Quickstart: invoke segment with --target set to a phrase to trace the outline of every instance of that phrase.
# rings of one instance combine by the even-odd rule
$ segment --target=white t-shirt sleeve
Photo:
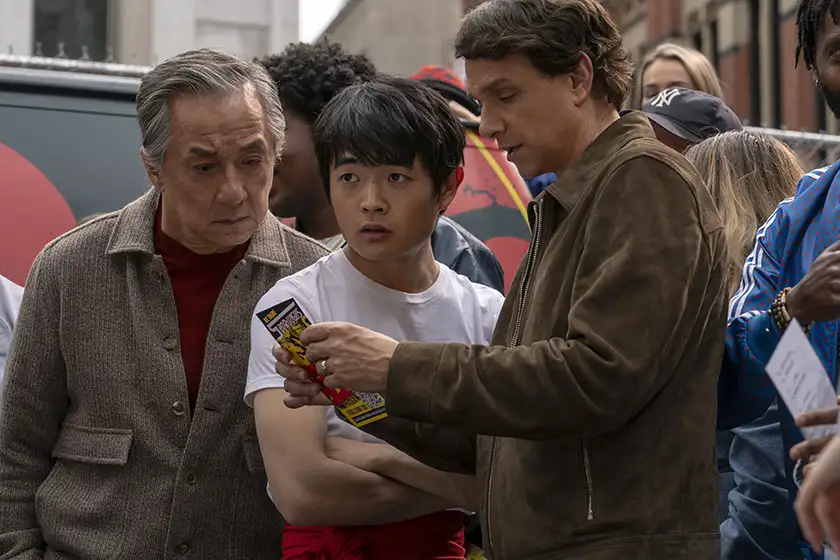
[[[493,333],[505,299],[503,295],[494,289],[481,285],[477,285],[477,302],[481,309],[480,322],[480,334],[482,338],[478,343],[480,344],[489,345],[492,339]]]
[[[261,298],[252,315],[250,339],[251,343],[248,369],[244,399],[247,405],[253,407],[254,396],[259,390],[283,388],[286,379],[275,372],[275,360],[272,353],[275,342],[274,338],[256,314],[289,299],[294,299],[307,317],[313,323],[317,321],[308,297],[294,282],[281,280]]]
[[[12,333],[17,317],[23,293],[23,288],[0,276],[0,387],[2,387],[2,380],[9,347],[11,343]]]
[[[12,326],[5,321],[1,316],[0,319],[0,390],[2,390],[2,383],[4,375],[5,365],[7,358],[12,336]]]

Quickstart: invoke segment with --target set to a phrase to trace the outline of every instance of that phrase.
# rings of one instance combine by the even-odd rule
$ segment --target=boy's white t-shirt
[[[5,364],[11,342],[13,329],[16,322],[23,294],[24,289],[2,276],[0,276],[0,389],[2,389],[2,382],[4,374]]]
[[[262,297],[255,310],[251,324],[251,349],[245,395],[246,404],[253,406],[254,394],[260,390],[283,387],[285,379],[276,373],[272,350],[275,340],[255,314],[288,299],[294,299],[312,323],[341,321],[352,323],[386,335],[398,341],[453,342],[484,345],[489,344],[504,298],[502,294],[491,288],[474,283],[441,264],[439,276],[434,284],[424,292],[412,294],[393,290],[375,282],[358,271],[349,261],[342,249],[324,257],[306,269],[280,280]],[[328,435],[370,442],[381,441],[339,419],[332,407],[325,407]]]

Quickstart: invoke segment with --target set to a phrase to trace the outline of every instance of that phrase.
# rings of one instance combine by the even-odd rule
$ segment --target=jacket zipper
[[[581,445],[584,469],[587,491],[587,521],[594,521],[593,492],[593,486],[588,449],[584,438],[581,438]]]
[[[520,343],[521,326],[523,319],[531,276],[532,275],[540,242],[540,234],[542,218],[541,207],[543,202],[541,198],[534,207],[535,219],[535,225],[533,235],[534,242],[530,248],[525,271],[523,277],[523,286],[518,308],[514,331],[509,348],[514,347]]]
[[[539,247],[542,216],[541,210],[542,202],[541,197],[534,206],[535,220],[535,225],[532,238],[533,242],[529,248],[526,266],[523,276],[522,289],[518,306],[514,330],[509,347],[512,348],[518,345],[520,341],[521,327],[527,299],[529,284]],[[493,477],[497,443],[497,438],[493,437],[487,489],[487,510],[486,515],[487,537],[490,555],[492,555],[493,546],[492,531],[490,520],[490,513]]]

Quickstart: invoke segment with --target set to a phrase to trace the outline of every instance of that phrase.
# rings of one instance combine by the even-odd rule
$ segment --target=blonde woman
[[[797,542],[797,530],[785,487],[784,453],[777,406],[774,402],[764,416],[751,423],[731,431],[719,431],[717,437],[717,455],[720,474],[721,560],[739,560],[745,558],[770,558],[762,551],[771,550],[784,554],[772,558],[801,557]],[[685,155],[699,171],[720,211],[728,247],[730,293],[734,294],[738,288],[744,263],[753,246],[757,230],[775,210],[779,202],[793,195],[798,181],[804,173],[796,155],[783,143],[767,135],[746,130],[719,134],[689,148]]]
[[[632,100],[632,109],[641,109],[645,101],[672,87],[679,87],[697,90],[723,99],[721,84],[713,66],[706,56],[697,50],[670,43],[663,43],[646,54],[639,68]]]
[[[718,206],[724,225],[729,252],[729,265],[730,291],[733,295],[738,287],[744,262],[754,243],[756,231],[774,211],[780,201],[793,195],[797,182],[804,173],[797,156],[786,144],[768,135],[747,130],[738,130],[717,135],[691,147],[685,154],[704,178],[714,201]]]

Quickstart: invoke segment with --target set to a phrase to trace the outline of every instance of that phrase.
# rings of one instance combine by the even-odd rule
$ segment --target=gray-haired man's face
[[[204,97],[193,95],[178,96],[170,103],[171,123],[171,140],[160,169],[148,169],[153,184],[162,192],[162,224],[164,232],[195,252],[201,254],[224,252],[247,241],[259,227],[266,215],[275,159],[273,142],[267,128],[262,108],[253,88],[247,87],[235,94]]]

